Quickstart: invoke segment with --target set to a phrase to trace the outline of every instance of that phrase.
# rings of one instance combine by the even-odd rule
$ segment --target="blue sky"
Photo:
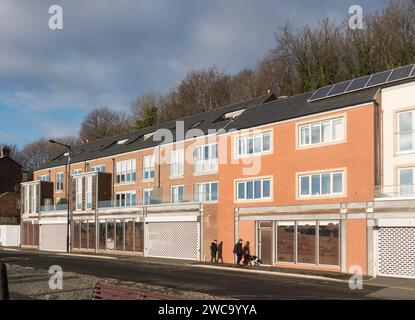
[[[77,134],[82,117],[92,108],[106,106],[115,110],[126,109],[138,94],[150,91],[164,92],[177,84],[188,71],[210,66],[214,64],[230,73],[235,73],[245,67],[251,67],[274,47],[274,33],[289,20],[294,26],[313,25],[318,18],[329,16],[340,22],[348,18],[348,8],[354,4],[360,4],[366,14],[384,6],[384,0],[347,1],[341,0],[324,1],[320,0],[148,0],[35,0],[0,0],[0,142],[13,143],[21,146],[44,136],[61,136]],[[48,7],[54,4],[63,6],[64,30],[53,31],[48,28]]]

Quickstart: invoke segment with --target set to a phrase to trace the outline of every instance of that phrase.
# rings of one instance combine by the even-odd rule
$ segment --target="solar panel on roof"
[[[374,74],[368,82],[366,86],[367,87],[378,85],[386,82],[388,79],[392,71],[389,70],[387,71]]]
[[[396,81],[407,78],[409,77],[414,66],[415,65],[409,65],[411,66],[407,66],[399,68],[398,68],[392,71],[392,73],[388,81],[388,83],[394,81]]]
[[[370,80],[371,76],[369,75],[370,76],[366,76],[353,80],[353,81],[350,85],[346,91],[347,92],[349,92],[362,89],[365,87],[369,80]]]
[[[344,93],[348,87],[352,82],[352,80],[348,80],[350,81],[343,82],[335,85],[331,91],[330,91],[328,95],[330,95],[330,96]]]
[[[381,72],[371,75],[364,76],[356,79],[347,81],[337,84],[329,86],[324,87],[317,90],[308,101],[311,102],[318,100],[356,91],[389,83],[407,79],[410,78],[415,77],[415,65],[413,64],[407,66],[401,67],[391,70]]]
[[[325,97],[330,91],[334,86],[332,85],[333,86],[324,87],[319,89],[314,93],[310,99],[311,100],[317,100]]]

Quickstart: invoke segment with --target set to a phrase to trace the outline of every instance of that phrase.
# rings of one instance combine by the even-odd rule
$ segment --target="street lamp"
[[[67,208],[67,230],[66,249],[67,253],[70,253],[71,246],[70,245],[70,171],[70,166],[72,151],[72,146],[68,145],[58,142],[54,140],[49,140],[49,142],[53,144],[57,144],[66,147],[68,150],[68,160],[67,165],[68,169],[67,182],[67,203],[68,201]]]

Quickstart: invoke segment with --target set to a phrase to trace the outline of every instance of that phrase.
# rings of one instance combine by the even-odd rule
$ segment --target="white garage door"
[[[66,251],[66,224],[44,224],[40,226],[40,242],[39,244],[40,250],[55,251]]]
[[[200,241],[199,222],[152,222],[145,225],[146,231],[145,252],[146,256],[168,258],[194,260],[200,260]]]
[[[409,278],[415,278],[415,227],[380,227],[378,233],[377,249],[378,261],[378,275],[382,276]]]

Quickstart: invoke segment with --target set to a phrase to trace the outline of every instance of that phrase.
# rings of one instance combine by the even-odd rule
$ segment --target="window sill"
[[[193,176],[197,177],[198,176],[205,176],[214,174],[218,174],[218,171],[211,171],[213,172],[198,173],[194,172],[193,175]]]
[[[414,154],[415,152],[415,150],[410,150],[412,151],[407,151],[399,152],[395,153],[395,156],[407,155]]]
[[[156,180],[153,178],[149,179],[143,179],[142,182],[145,183],[153,182]]]
[[[236,155],[235,154],[234,159],[238,160],[240,159],[255,158],[265,156],[273,155],[273,151],[263,151],[265,152],[253,153],[255,154],[240,155]]]
[[[178,179],[183,179],[184,177],[184,175],[179,175],[177,176],[169,176],[169,179],[173,179],[171,180]]]
[[[119,186],[130,185],[136,184],[136,182],[134,181],[132,182],[125,182],[115,183],[115,186]]]

